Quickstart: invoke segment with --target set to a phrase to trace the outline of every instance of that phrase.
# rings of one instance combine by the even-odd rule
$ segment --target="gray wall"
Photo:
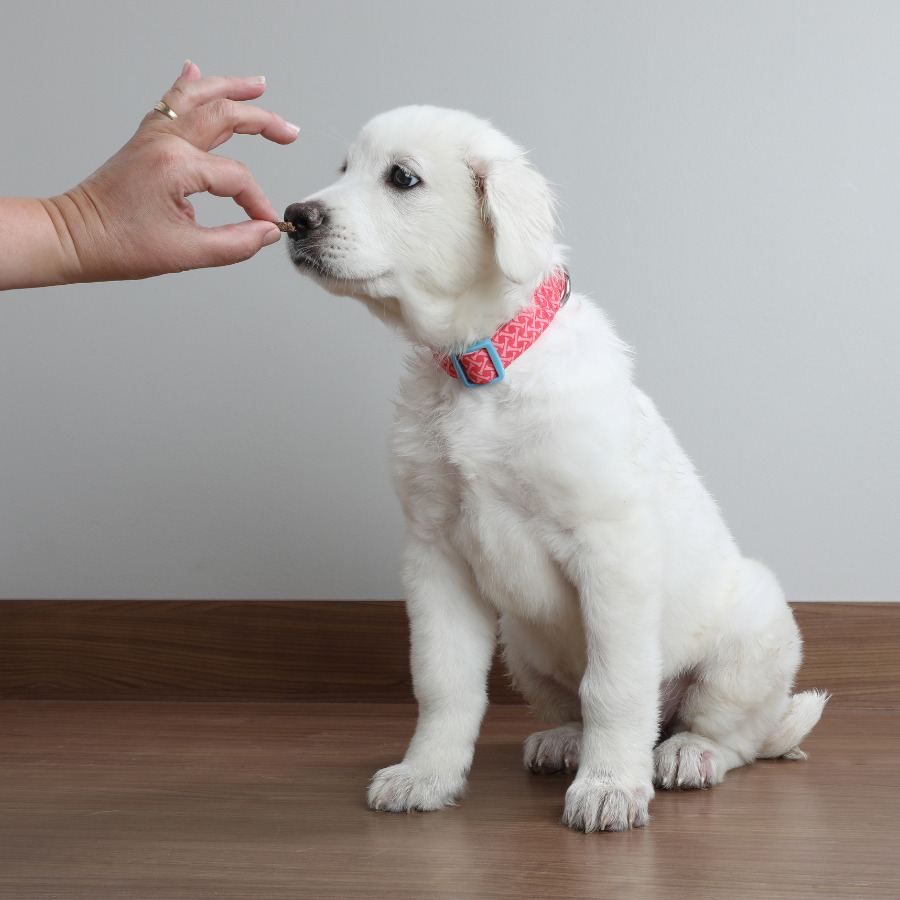
[[[898,600],[896,573],[900,251],[900,8],[897,2],[629,3],[506,2],[160,2],[16,3],[0,28],[0,66],[4,87],[0,194],[42,195],[68,189],[119,147],[190,56],[209,74],[266,74],[270,88],[261,102],[303,127],[290,149],[239,137],[218,151],[248,162],[277,209],[332,181],[346,143],[369,116],[402,103],[423,102],[466,108],[487,117],[527,147],[558,193],[574,284],[606,307],[636,351],[639,383],[653,396],[713,489],[745,551],[770,562],[795,600]],[[387,435],[403,344],[352,302],[331,297],[294,273],[277,246],[241,266],[130,283],[67,287],[0,295],[0,596],[27,598],[392,598],[401,596],[396,563],[402,526],[388,478]],[[197,202],[200,219],[214,225],[234,216],[229,200]]]

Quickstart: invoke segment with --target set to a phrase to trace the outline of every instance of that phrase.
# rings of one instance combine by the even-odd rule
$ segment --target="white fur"
[[[376,774],[368,795],[372,809],[437,809],[461,796],[487,701],[486,679],[498,631],[512,678],[540,717],[557,727],[526,742],[524,763],[537,773],[578,769],[567,794],[562,821],[580,830],[621,830],[646,824],[653,788],[708,788],[728,771],[762,756],[802,754],[797,745],[819,718],[826,698],[815,693],[791,696],[802,640],[774,576],[759,563],[742,558],[714,502],[652,402],[633,383],[630,355],[601,310],[576,293],[537,342],[510,366],[503,382],[470,390],[440,369],[431,352],[457,350],[489,335],[529,303],[534,288],[562,259],[553,242],[553,213],[549,189],[519,148],[485,122],[462,112],[410,106],[373,118],[349,150],[346,172],[337,183],[308,199],[326,211],[322,227],[291,242],[293,260],[332,292],[357,297],[382,318],[402,329],[414,347],[397,409],[393,441],[394,475],[407,522],[403,569],[412,639],[411,666],[420,713],[416,731],[403,761]],[[396,164],[422,181],[406,191],[389,182]]]

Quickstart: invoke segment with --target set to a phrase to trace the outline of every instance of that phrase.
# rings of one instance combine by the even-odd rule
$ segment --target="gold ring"
[[[177,119],[177,115],[166,103],[160,100],[154,105],[153,109],[163,114],[173,120]]]

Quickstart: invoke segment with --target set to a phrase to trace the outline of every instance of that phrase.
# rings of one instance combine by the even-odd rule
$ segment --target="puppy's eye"
[[[402,189],[408,189],[420,183],[420,179],[402,166],[395,165],[390,173],[390,182],[395,186]]]

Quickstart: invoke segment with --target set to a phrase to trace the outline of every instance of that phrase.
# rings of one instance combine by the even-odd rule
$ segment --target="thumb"
[[[263,247],[277,242],[281,236],[279,229],[271,222],[259,220],[251,220],[244,222],[203,229],[203,234],[199,242],[198,253],[201,259],[196,265],[201,266],[223,266],[243,261],[252,257]]]

